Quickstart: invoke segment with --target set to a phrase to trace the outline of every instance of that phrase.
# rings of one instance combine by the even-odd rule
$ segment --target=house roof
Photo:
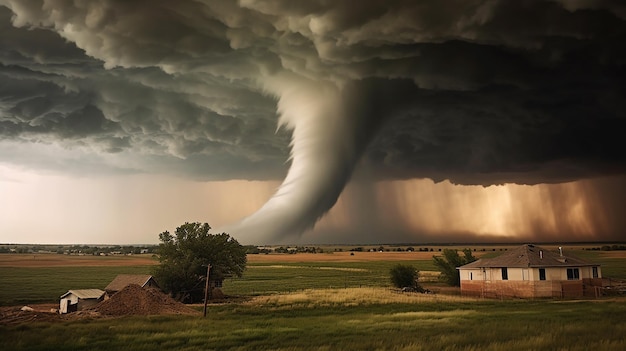
[[[480,259],[458,268],[466,269],[471,268],[511,267],[569,267],[592,266],[600,266],[597,264],[591,263],[582,259],[569,255],[563,255],[558,251],[551,251],[532,244],[525,244],[494,258],[486,259]]]
[[[136,284],[142,287],[144,287],[151,279],[154,280],[151,275],[138,275],[124,274],[120,274],[112,281],[105,288],[106,291],[117,291],[121,290],[127,286],[131,284]]]
[[[105,292],[99,289],[79,289],[75,290],[69,290],[59,298],[64,298],[72,294],[76,296],[80,299],[99,299]]]

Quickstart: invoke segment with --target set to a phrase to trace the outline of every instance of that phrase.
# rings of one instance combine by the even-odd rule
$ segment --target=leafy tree
[[[433,256],[434,263],[435,265],[441,273],[440,278],[448,284],[454,286],[460,286],[460,274],[457,267],[476,261],[478,259],[473,256],[470,249],[466,249],[462,250],[463,254],[462,258],[456,250],[448,249],[443,249],[443,257]]]
[[[176,228],[175,236],[166,231],[158,235],[161,242],[156,250],[160,263],[153,271],[154,276],[163,289],[179,300],[187,302],[200,301],[204,298],[204,288],[206,280],[207,264],[211,265],[210,280],[221,280],[230,276],[241,276],[246,266],[247,261],[246,254],[246,249],[226,233],[216,234],[209,234],[211,227],[206,223],[202,224],[197,222],[191,223],[186,223]]]
[[[414,267],[409,265],[397,264],[390,269],[390,274],[393,285],[398,288],[402,288],[407,287],[416,288],[418,287],[417,280],[418,282],[419,273]]]

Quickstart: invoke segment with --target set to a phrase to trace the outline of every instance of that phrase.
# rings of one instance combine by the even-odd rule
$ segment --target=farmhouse
[[[106,294],[106,298],[108,298],[115,293],[123,289],[127,286],[133,284],[139,285],[141,288],[150,287],[160,289],[160,288],[154,278],[150,275],[142,275],[120,274],[115,277],[114,280],[105,287]]]
[[[82,289],[80,290],[70,290],[64,294],[60,298],[60,302],[59,313],[62,314],[73,312],[95,305],[99,302],[103,300],[105,292],[99,289]]]
[[[552,251],[530,244],[525,244],[492,259],[481,259],[458,268],[460,275],[461,294],[485,297],[518,297],[522,298],[598,296],[602,283],[600,265],[588,262],[570,255],[564,255],[561,248],[557,251]]]

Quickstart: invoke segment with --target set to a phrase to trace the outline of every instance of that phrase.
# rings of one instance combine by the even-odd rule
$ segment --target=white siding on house
[[[513,281],[520,281],[524,280],[523,277],[523,269],[521,268],[508,268],[508,280]]]
[[[593,275],[593,267],[580,267],[580,278],[583,279],[589,279],[594,278]],[[594,277],[596,278],[601,277],[601,274],[600,267],[597,267],[597,269],[598,277]]]
[[[562,268],[546,268],[547,280],[568,280],[568,274],[567,269],[577,269],[579,273],[579,278],[576,280],[589,279],[593,278],[593,267],[566,267]],[[601,272],[600,267],[597,267],[598,275],[599,276],[595,278],[601,277]]]
[[[547,267],[546,269],[545,267],[546,275],[546,280],[566,280],[566,272],[563,271],[563,268],[559,267]]]
[[[546,280],[568,280],[567,269],[578,269],[579,273],[579,280],[593,278],[593,267],[544,267]],[[502,280],[502,268],[498,267],[499,268],[485,268],[484,273],[482,269],[460,269],[460,274],[461,280]],[[509,282],[510,281],[540,281],[540,277],[539,268],[512,268],[507,268]],[[600,267],[599,266],[597,269],[598,277],[602,277]]]
[[[483,275],[481,270],[477,269],[470,269],[466,271],[461,273],[461,279],[464,280],[483,280]]]

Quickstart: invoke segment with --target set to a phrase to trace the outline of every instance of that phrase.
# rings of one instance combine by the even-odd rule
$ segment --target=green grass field
[[[413,265],[417,270],[426,271],[436,270],[431,261],[371,261],[369,262],[321,262],[293,263],[259,264],[249,265],[242,278],[232,278],[225,281],[223,291],[227,294],[255,295],[278,292],[290,292],[305,289],[349,287],[361,287],[390,286],[389,272],[392,266],[399,264]]]
[[[620,258],[613,258],[604,256],[604,252],[600,251],[587,251],[582,250],[575,252],[575,255],[580,258],[593,262],[601,264],[602,276],[611,278],[616,279],[626,280],[626,254]]]
[[[161,316],[87,320],[59,323],[42,323],[0,327],[0,346],[5,350],[268,350],[533,350],[624,350],[626,346],[625,300],[606,300],[595,302],[525,301],[478,300],[407,294],[397,300],[389,294],[401,295],[382,288],[354,288],[312,292],[308,299],[306,291],[293,298],[291,294],[278,295],[271,299],[260,299],[245,303],[210,306],[207,318],[199,316]],[[370,296],[366,299],[355,301],[349,297],[362,291]],[[336,295],[345,294],[345,299],[336,300]]]
[[[403,294],[390,288],[389,269],[397,263],[410,264],[422,271],[434,270],[431,260],[418,261],[401,261],[265,263],[250,264],[243,277],[225,280],[223,289],[226,294],[249,296],[245,301],[209,305],[208,316],[138,316],[0,325],[0,350],[291,350],[530,350],[626,350],[626,297],[591,300],[498,300],[476,299],[445,295]],[[57,302],[59,296],[70,288],[104,288],[117,273],[150,273],[151,266],[79,267],[0,267],[0,305],[10,305],[43,302]],[[601,263],[604,276],[626,279],[626,260],[622,258],[609,258],[596,251],[581,251],[578,256]]]
[[[396,264],[406,264],[414,266],[418,271],[435,271],[432,260],[400,261],[332,262],[314,262],[296,263],[282,262],[278,261],[274,263],[261,263],[249,264],[242,278],[228,278],[224,283],[223,292],[229,295],[246,295],[250,296],[281,292],[291,292],[303,289],[365,287],[390,287],[389,269]],[[57,302],[60,295],[71,289],[96,288],[102,289],[118,274],[150,274],[152,266],[65,266],[63,267],[0,267],[0,306],[34,303]],[[602,276],[626,280],[626,259],[603,257],[602,252],[579,250],[574,255],[602,264]]]
[[[250,264],[243,276],[227,279],[224,283],[223,293],[230,295],[258,295],[281,292],[291,292],[304,289],[373,286],[390,286],[389,271],[394,264],[411,264],[419,270],[435,270],[430,261],[374,261],[372,262],[322,262],[259,264]],[[0,286],[0,306],[35,303],[49,303],[58,302],[58,298],[69,289],[104,288],[118,274],[150,274],[152,266],[124,266],[78,267],[0,267],[0,278],[3,282]]]
[[[0,306],[35,303],[58,302],[59,297],[70,289],[80,289],[95,288],[104,289],[113,279],[118,274],[149,274],[151,266],[113,266],[95,267],[89,266],[87,267],[0,267]]]

